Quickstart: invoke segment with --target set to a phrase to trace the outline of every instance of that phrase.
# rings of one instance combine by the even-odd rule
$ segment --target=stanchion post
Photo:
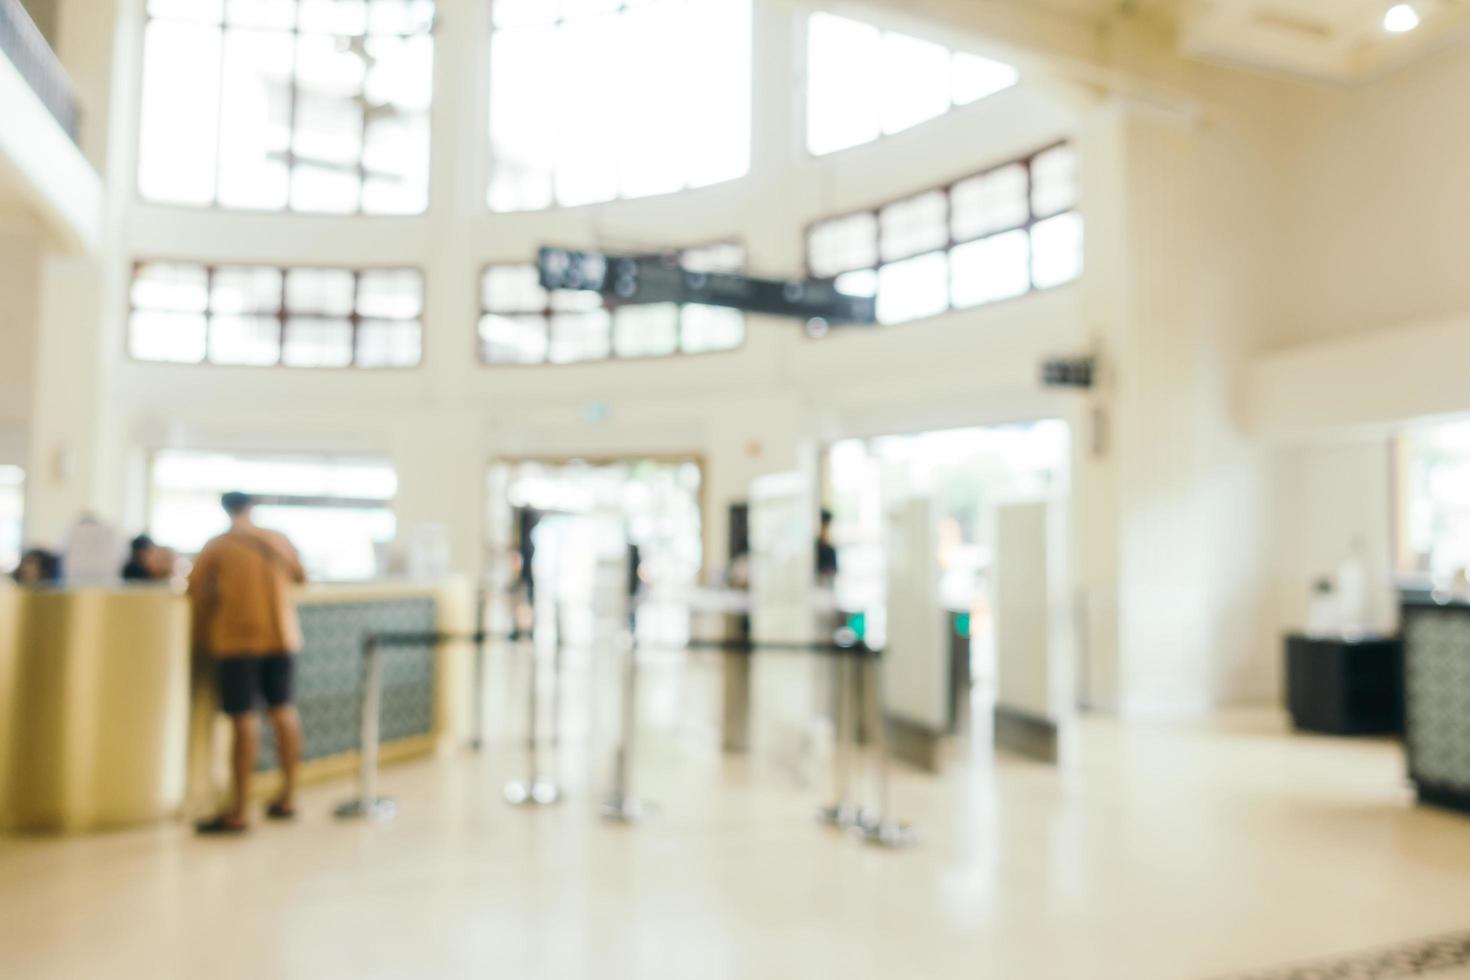
[[[473,671],[472,731],[470,746],[473,751],[479,752],[483,749],[485,738],[486,660],[485,635],[482,629],[476,633],[474,644]]]
[[[396,814],[396,804],[393,800],[377,796],[377,777],[379,746],[379,717],[381,693],[381,650],[376,637],[369,635],[365,638],[362,653],[363,685],[360,720],[359,755],[359,798],[342,803],[335,811],[337,817],[344,819],[364,819],[376,821],[391,819]]]
[[[865,651],[866,655],[859,663],[859,669],[868,671],[872,679],[870,716],[872,721],[871,732],[875,762],[878,800],[876,813],[865,814],[861,822],[854,830],[867,842],[874,845],[894,849],[910,847],[917,843],[917,835],[911,826],[891,818],[891,802],[889,797],[888,764],[883,697],[881,661],[876,653]]]
[[[508,803],[518,806],[537,806],[550,805],[560,802],[562,795],[560,787],[553,781],[544,780],[541,773],[539,717],[540,683],[540,659],[538,646],[533,636],[529,652],[529,658],[527,740],[527,776],[525,780],[510,782],[503,791]]]
[[[833,802],[817,811],[820,823],[845,828],[853,827],[859,821],[859,812],[852,800],[851,772],[853,755],[857,750],[857,721],[853,708],[855,693],[852,676],[851,651],[834,647],[833,669],[837,699],[834,718],[833,773],[832,782]]]
[[[619,743],[615,759],[613,788],[601,809],[602,816],[606,819],[627,824],[636,824],[657,813],[656,807],[630,796],[638,717],[637,696],[638,652],[635,638],[631,631],[620,637],[619,645],[624,658],[621,698],[621,713]]]
[[[473,681],[471,733],[469,745],[473,751],[480,752],[483,748],[485,737],[485,724],[486,648],[487,593],[483,583],[476,593],[473,645]]]

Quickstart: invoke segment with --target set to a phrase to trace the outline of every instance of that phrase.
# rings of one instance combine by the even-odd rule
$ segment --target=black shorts
[[[255,710],[261,698],[270,709],[290,705],[293,699],[294,673],[294,656],[289,654],[272,654],[222,657],[217,661],[221,707],[226,714],[233,715],[245,714]]]

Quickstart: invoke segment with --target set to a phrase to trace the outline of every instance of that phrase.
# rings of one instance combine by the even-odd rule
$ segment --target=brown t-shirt
[[[188,584],[193,611],[196,643],[218,657],[247,656],[297,652],[301,645],[300,627],[291,593],[293,585],[305,582],[305,574],[295,549],[282,534],[250,526],[232,530],[210,541],[196,559]]]

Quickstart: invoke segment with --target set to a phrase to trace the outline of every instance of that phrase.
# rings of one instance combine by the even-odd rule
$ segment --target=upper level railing
[[[0,52],[9,59],[40,100],[74,142],[78,142],[81,111],[70,78],[43,35],[18,0],[0,0]]]

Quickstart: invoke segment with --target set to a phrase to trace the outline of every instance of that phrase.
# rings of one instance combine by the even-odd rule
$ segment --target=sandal
[[[241,822],[237,822],[224,815],[220,815],[210,820],[200,822],[195,825],[196,834],[208,836],[229,836],[246,834],[249,826]]]
[[[266,815],[269,819],[281,821],[289,821],[295,819],[297,812],[294,806],[287,806],[279,801],[270,803],[266,810]]]

